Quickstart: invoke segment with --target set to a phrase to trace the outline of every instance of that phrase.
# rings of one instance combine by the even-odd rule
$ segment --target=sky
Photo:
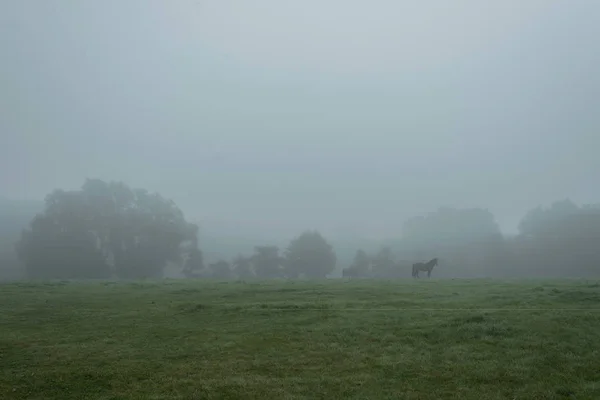
[[[493,0],[346,1],[216,0],[0,1],[0,195],[18,199],[41,199],[54,188],[77,189],[87,177],[122,181],[175,199],[188,217],[207,229],[231,230],[246,235],[283,235],[315,228],[329,235],[398,236],[403,220],[441,207],[483,207],[492,211],[505,232],[513,232],[527,209],[569,197],[578,204],[599,202],[600,105],[600,3],[596,0]]]

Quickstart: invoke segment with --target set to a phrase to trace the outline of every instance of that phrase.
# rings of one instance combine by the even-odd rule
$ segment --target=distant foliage
[[[283,268],[284,260],[280,255],[278,246],[256,246],[254,255],[251,258],[252,268],[257,277],[269,279],[277,278],[281,278],[285,276],[284,266]]]
[[[519,226],[521,235],[512,241],[512,258],[513,274],[532,272],[549,276],[597,276],[600,272],[600,205],[585,205],[580,207],[567,199],[552,204],[547,208],[537,207],[528,212],[522,220]]]
[[[506,263],[507,252],[504,239],[492,213],[488,210],[479,208],[459,209],[444,207],[425,216],[421,216],[410,219],[403,224],[403,236],[401,246],[398,252],[406,259],[423,262],[435,257],[440,257],[440,268],[435,269],[438,276],[457,276],[461,274],[465,276],[491,276]]]
[[[358,250],[351,265],[343,270],[343,277],[354,278],[368,277],[371,273],[371,260],[367,253],[362,250]]]
[[[44,210],[33,217],[15,246],[22,225],[35,208],[25,206],[20,214],[7,203],[0,202],[0,272],[0,279],[14,279],[24,275],[37,279],[69,279],[114,278],[133,279],[162,277],[166,265],[179,267],[182,275],[187,278],[238,279],[324,278],[333,275],[338,259],[332,245],[317,231],[305,231],[291,241],[282,252],[279,247],[268,245],[255,246],[253,254],[237,256],[225,261],[228,255],[207,261],[198,243],[198,227],[186,221],[182,212],[173,201],[142,189],[133,189],[122,183],[88,179],[78,191],[55,190],[46,197]],[[514,237],[503,237],[491,211],[479,208],[465,209],[445,208],[407,220],[402,227],[402,236],[395,241],[369,245],[369,254],[360,248],[352,257],[353,245],[341,255],[345,268],[340,272],[346,278],[410,278],[413,263],[439,257],[439,265],[432,274],[436,277],[528,277],[600,276],[600,205],[578,205],[567,199],[553,203],[548,207],[539,206],[526,213],[519,225],[520,234]]]
[[[87,179],[81,190],[71,191],[56,190],[46,197],[44,212],[36,216],[28,229],[24,231],[17,246],[18,255],[25,264],[27,275],[32,278],[59,278],[63,279],[84,278],[106,278],[112,276],[132,279],[161,277],[166,261],[181,262],[181,246],[186,243],[196,244],[197,227],[186,222],[182,212],[172,201],[142,189],[132,189],[122,183]]]
[[[242,279],[247,279],[254,278],[255,276],[253,261],[251,257],[246,257],[242,255],[238,255],[232,262],[233,272],[237,278]]]
[[[287,275],[292,278],[303,276],[310,278],[324,278],[334,270],[336,263],[336,256],[332,247],[318,231],[306,231],[290,242],[285,254]]]
[[[373,258],[372,264],[372,273],[374,277],[386,277],[392,275],[395,268],[395,263],[394,256],[390,247],[388,246],[383,246]]]
[[[201,250],[194,246],[189,253],[187,260],[185,262],[183,272],[184,276],[188,278],[197,278],[202,277],[205,271],[205,267],[204,263],[203,254]]]
[[[208,266],[208,277],[214,279],[225,280],[232,279],[233,275],[230,263],[221,259],[220,261],[213,263]]]
[[[490,211],[478,208],[468,209],[441,208],[436,211],[425,216],[416,217],[406,221],[403,226],[403,239],[415,246],[418,246],[425,243],[429,244],[433,243],[438,244],[459,244],[476,241],[489,237],[498,237],[502,235],[499,227],[495,220],[494,216]]]

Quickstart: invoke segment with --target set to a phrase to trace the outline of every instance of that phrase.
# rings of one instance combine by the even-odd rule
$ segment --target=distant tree
[[[189,256],[184,265],[183,274],[188,278],[194,278],[201,277],[205,271],[205,267],[204,263],[203,254],[201,250],[197,248],[192,248],[189,254]]]
[[[357,252],[351,265],[343,270],[343,276],[346,277],[356,278],[363,277],[367,277],[370,273],[369,269],[370,267],[371,261],[369,257],[365,251],[359,249]]]
[[[230,264],[227,261],[221,260],[214,263],[210,264],[208,268],[210,277],[216,279],[222,279],[224,280],[232,278],[232,273]]]
[[[30,226],[22,235],[17,247],[19,256],[24,262],[29,276],[43,278],[79,278],[106,277],[113,274],[123,278],[161,277],[165,265],[168,261],[181,262],[181,245],[186,242],[196,242],[197,227],[186,222],[182,212],[172,201],[165,199],[158,194],[151,194],[141,189],[131,189],[123,183],[113,182],[107,183],[97,179],[87,179],[81,190],[71,191],[55,190],[45,198],[46,206],[44,212],[35,217]]]
[[[4,281],[21,279],[25,277],[25,273],[22,261],[21,263],[15,250],[15,244],[19,239],[22,232],[29,224],[32,220],[44,207],[43,201],[27,201],[6,199],[0,196],[0,282]]]
[[[256,246],[254,255],[251,258],[254,271],[257,277],[269,279],[283,277],[284,272],[283,265],[283,259],[279,254],[279,248],[276,246]]]
[[[373,275],[377,277],[388,277],[393,274],[395,266],[394,256],[389,246],[383,246],[375,256],[373,260]]]
[[[65,279],[94,278],[108,278],[111,273],[110,268],[102,254],[102,250],[97,244],[97,238],[93,231],[93,226],[83,194],[79,192],[67,192],[56,190],[46,198],[46,211],[42,214],[35,216],[27,230],[23,231],[20,241],[16,244],[16,250],[19,257],[25,264],[27,276],[31,278],[48,279],[56,278]]]
[[[459,209],[445,207],[426,215],[407,220],[403,226],[403,259],[408,258],[417,261],[425,261],[438,256],[442,265],[439,269],[440,274],[445,274],[473,276],[486,276],[504,266],[505,255],[504,239],[492,213],[488,210],[479,208]]]
[[[335,269],[336,261],[336,256],[331,245],[327,242],[319,232],[315,231],[307,231],[291,241],[286,251],[286,265],[287,275],[293,279],[302,275],[308,278],[324,278]]]
[[[560,234],[560,231],[556,228],[567,218],[577,214],[581,214],[582,210],[574,203],[569,199],[553,202],[549,208],[545,208],[539,206],[529,211],[522,219],[519,224],[519,232],[523,235],[537,237]],[[593,210],[593,207],[588,206],[587,210]]]
[[[253,270],[252,259],[251,257],[247,257],[239,255],[232,261],[233,270],[234,274],[240,279],[248,279],[254,277],[255,275]]]
[[[587,205],[580,207],[568,199],[552,203],[548,208],[539,206],[529,212],[524,216],[519,225],[521,235],[512,242],[512,250],[515,264],[520,271],[516,271],[523,275],[568,276],[600,276],[600,207],[596,205]]]
[[[448,244],[452,245],[468,243],[489,237],[500,237],[501,233],[500,229],[493,215],[490,211],[481,208],[465,209],[446,208],[439,208],[438,210],[425,216],[416,217],[406,221],[403,226],[403,238],[413,244],[427,247],[433,245]]]

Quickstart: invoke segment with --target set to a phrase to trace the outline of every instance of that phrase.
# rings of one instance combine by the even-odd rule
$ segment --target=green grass
[[[474,280],[434,281],[361,281],[226,283],[170,280],[144,283],[102,283],[0,284],[0,399],[422,399],[600,399],[600,284],[590,281],[505,282]]]

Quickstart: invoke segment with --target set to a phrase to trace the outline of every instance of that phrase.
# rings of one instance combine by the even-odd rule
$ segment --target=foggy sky
[[[174,198],[190,219],[215,227],[265,235],[316,228],[335,235],[358,233],[377,237],[398,234],[403,219],[445,206],[490,208],[505,231],[514,231],[519,218],[531,207],[568,197],[579,203],[600,202],[599,172],[600,102],[600,2],[593,0],[559,1],[548,0],[350,1],[213,0],[41,1],[8,0],[0,2],[0,194],[11,198],[40,199],[53,188],[77,189],[86,177],[123,181]]]

